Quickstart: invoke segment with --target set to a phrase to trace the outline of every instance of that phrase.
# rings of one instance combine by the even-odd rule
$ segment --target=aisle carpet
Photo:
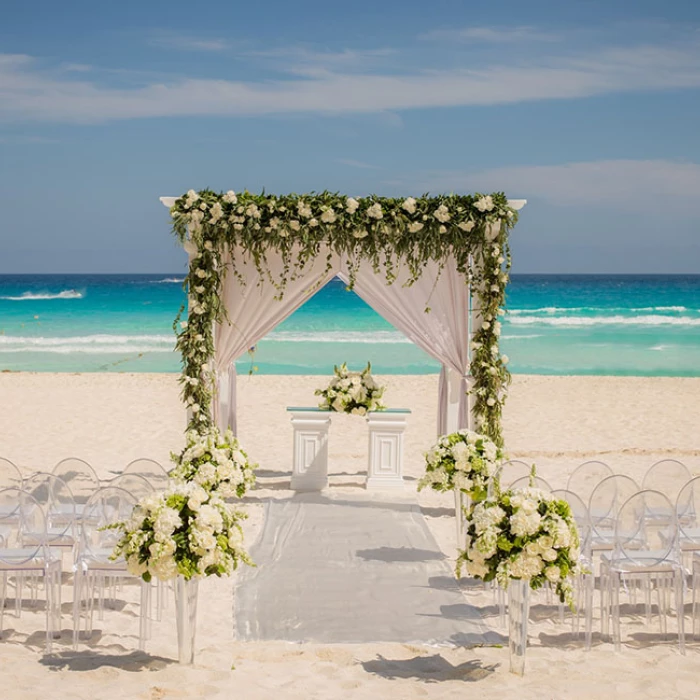
[[[503,643],[503,636],[488,629],[477,609],[469,604],[455,581],[450,562],[442,554],[428,528],[416,502],[372,495],[332,495],[320,494],[300,494],[289,500],[272,500],[267,503],[263,532],[250,552],[258,567],[240,572],[235,595],[235,629],[238,640],[280,640],[300,642],[335,643],[393,642],[468,645]]]

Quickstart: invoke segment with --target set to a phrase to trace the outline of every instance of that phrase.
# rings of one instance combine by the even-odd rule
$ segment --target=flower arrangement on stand
[[[475,502],[481,501],[487,498],[489,480],[496,475],[499,463],[503,456],[501,449],[488,437],[466,429],[463,429],[440,437],[435,445],[425,454],[426,466],[425,474],[418,483],[418,491],[428,486],[437,491],[444,492],[452,490],[458,490],[469,496]]]
[[[230,429],[221,434],[217,428],[210,428],[202,433],[193,430],[186,433],[186,446],[180,454],[171,453],[171,459],[176,465],[170,473],[171,477],[188,482],[192,481],[224,498],[241,497],[256,483],[254,469],[258,466],[251,463]]]
[[[370,411],[379,411],[387,408],[381,401],[385,388],[378,385],[371,374],[371,366],[369,362],[366,368],[360,372],[354,372],[349,370],[344,362],[341,366],[334,366],[334,376],[327,388],[315,390],[315,395],[323,397],[318,408],[330,411],[347,413],[357,415],[365,415]]]
[[[136,506],[129,520],[113,524],[109,527],[121,531],[121,537],[115,547],[112,558],[124,557],[129,572],[148,582],[155,578],[161,581],[175,580],[179,662],[192,665],[194,658],[198,581],[200,577],[230,575],[241,563],[254,565],[243,546],[243,533],[240,523],[246,515],[225,502],[221,493],[216,490],[208,490],[194,481],[173,480],[166,490],[145,496]]]
[[[457,576],[464,567],[468,574],[484,581],[496,581],[509,592],[510,649],[511,671],[522,675],[524,668],[529,600],[529,589],[538,589],[548,583],[553,586],[561,601],[573,606],[573,592],[571,578],[581,573],[579,535],[569,504],[539,489],[527,488],[496,493],[493,498],[473,504],[467,516],[465,548],[457,554]]]

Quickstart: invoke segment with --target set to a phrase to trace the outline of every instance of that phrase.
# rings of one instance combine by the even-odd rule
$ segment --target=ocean
[[[507,313],[503,322],[502,350],[509,355],[513,373],[571,375],[700,376],[700,276],[622,275],[514,275],[508,290]],[[174,351],[173,321],[185,297],[181,275],[0,275],[0,370],[67,372],[178,372],[180,358]],[[238,360],[238,371],[268,374],[330,374],[333,364],[345,361],[358,370],[371,360],[374,372],[392,374],[423,374],[439,372],[439,364],[410,342],[335,279],[257,345],[254,353]]]

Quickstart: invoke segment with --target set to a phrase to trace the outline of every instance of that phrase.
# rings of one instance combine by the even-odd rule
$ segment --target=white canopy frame
[[[484,323],[480,312],[478,292],[450,260],[441,268],[436,262],[429,262],[420,278],[412,286],[403,286],[402,275],[404,271],[399,266],[397,280],[388,285],[383,275],[377,275],[369,262],[362,261],[356,271],[354,290],[373,309],[405,334],[408,338],[441,363],[437,425],[438,436],[464,428],[476,429],[469,392],[471,384],[472,339]],[[282,299],[276,299],[278,291],[268,280],[262,279],[250,255],[241,249],[227,252],[226,261],[235,255],[237,275],[225,275],[221,297],[227,311],[228,320],[216,324],[214,334],[217,398],[214,404],[214,417],[221,431],[230,426],[235,434],[237,422],[235,361],[310,298],[335,275],[348,282],[350,261],[333,253],[330,270],[326,261],[328,250],[322,250],[297,279],[289,282]],[[527,200],[508,200],[509,207],[518,211],[525,206]],[[195,245],[186,244],[190,265],[197,253]],[[161,197],[160,201],[170,209],[176,201],[176,197]],[[270,269],[274,268],[273,254],[267,256]],[[498,227],[494,224],[493,237],[497,235]],[[425,313],[425,306],[430,306],[430,313]]]

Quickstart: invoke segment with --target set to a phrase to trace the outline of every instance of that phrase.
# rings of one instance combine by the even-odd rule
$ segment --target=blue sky
[[[203,188],[283,192],[327,189],[352,194],[414,195],[429,192],[501,191],[529,202],[513,235],[514,272],[699,272],[700,257],[700,2],[599,0],[471,2],[444,1],[320,2],[131,2],[107,3],[3,0],[0,21],[0,272],[161,272],[182,270],[185,258],[171,236],[168,215],[157,197]]]

